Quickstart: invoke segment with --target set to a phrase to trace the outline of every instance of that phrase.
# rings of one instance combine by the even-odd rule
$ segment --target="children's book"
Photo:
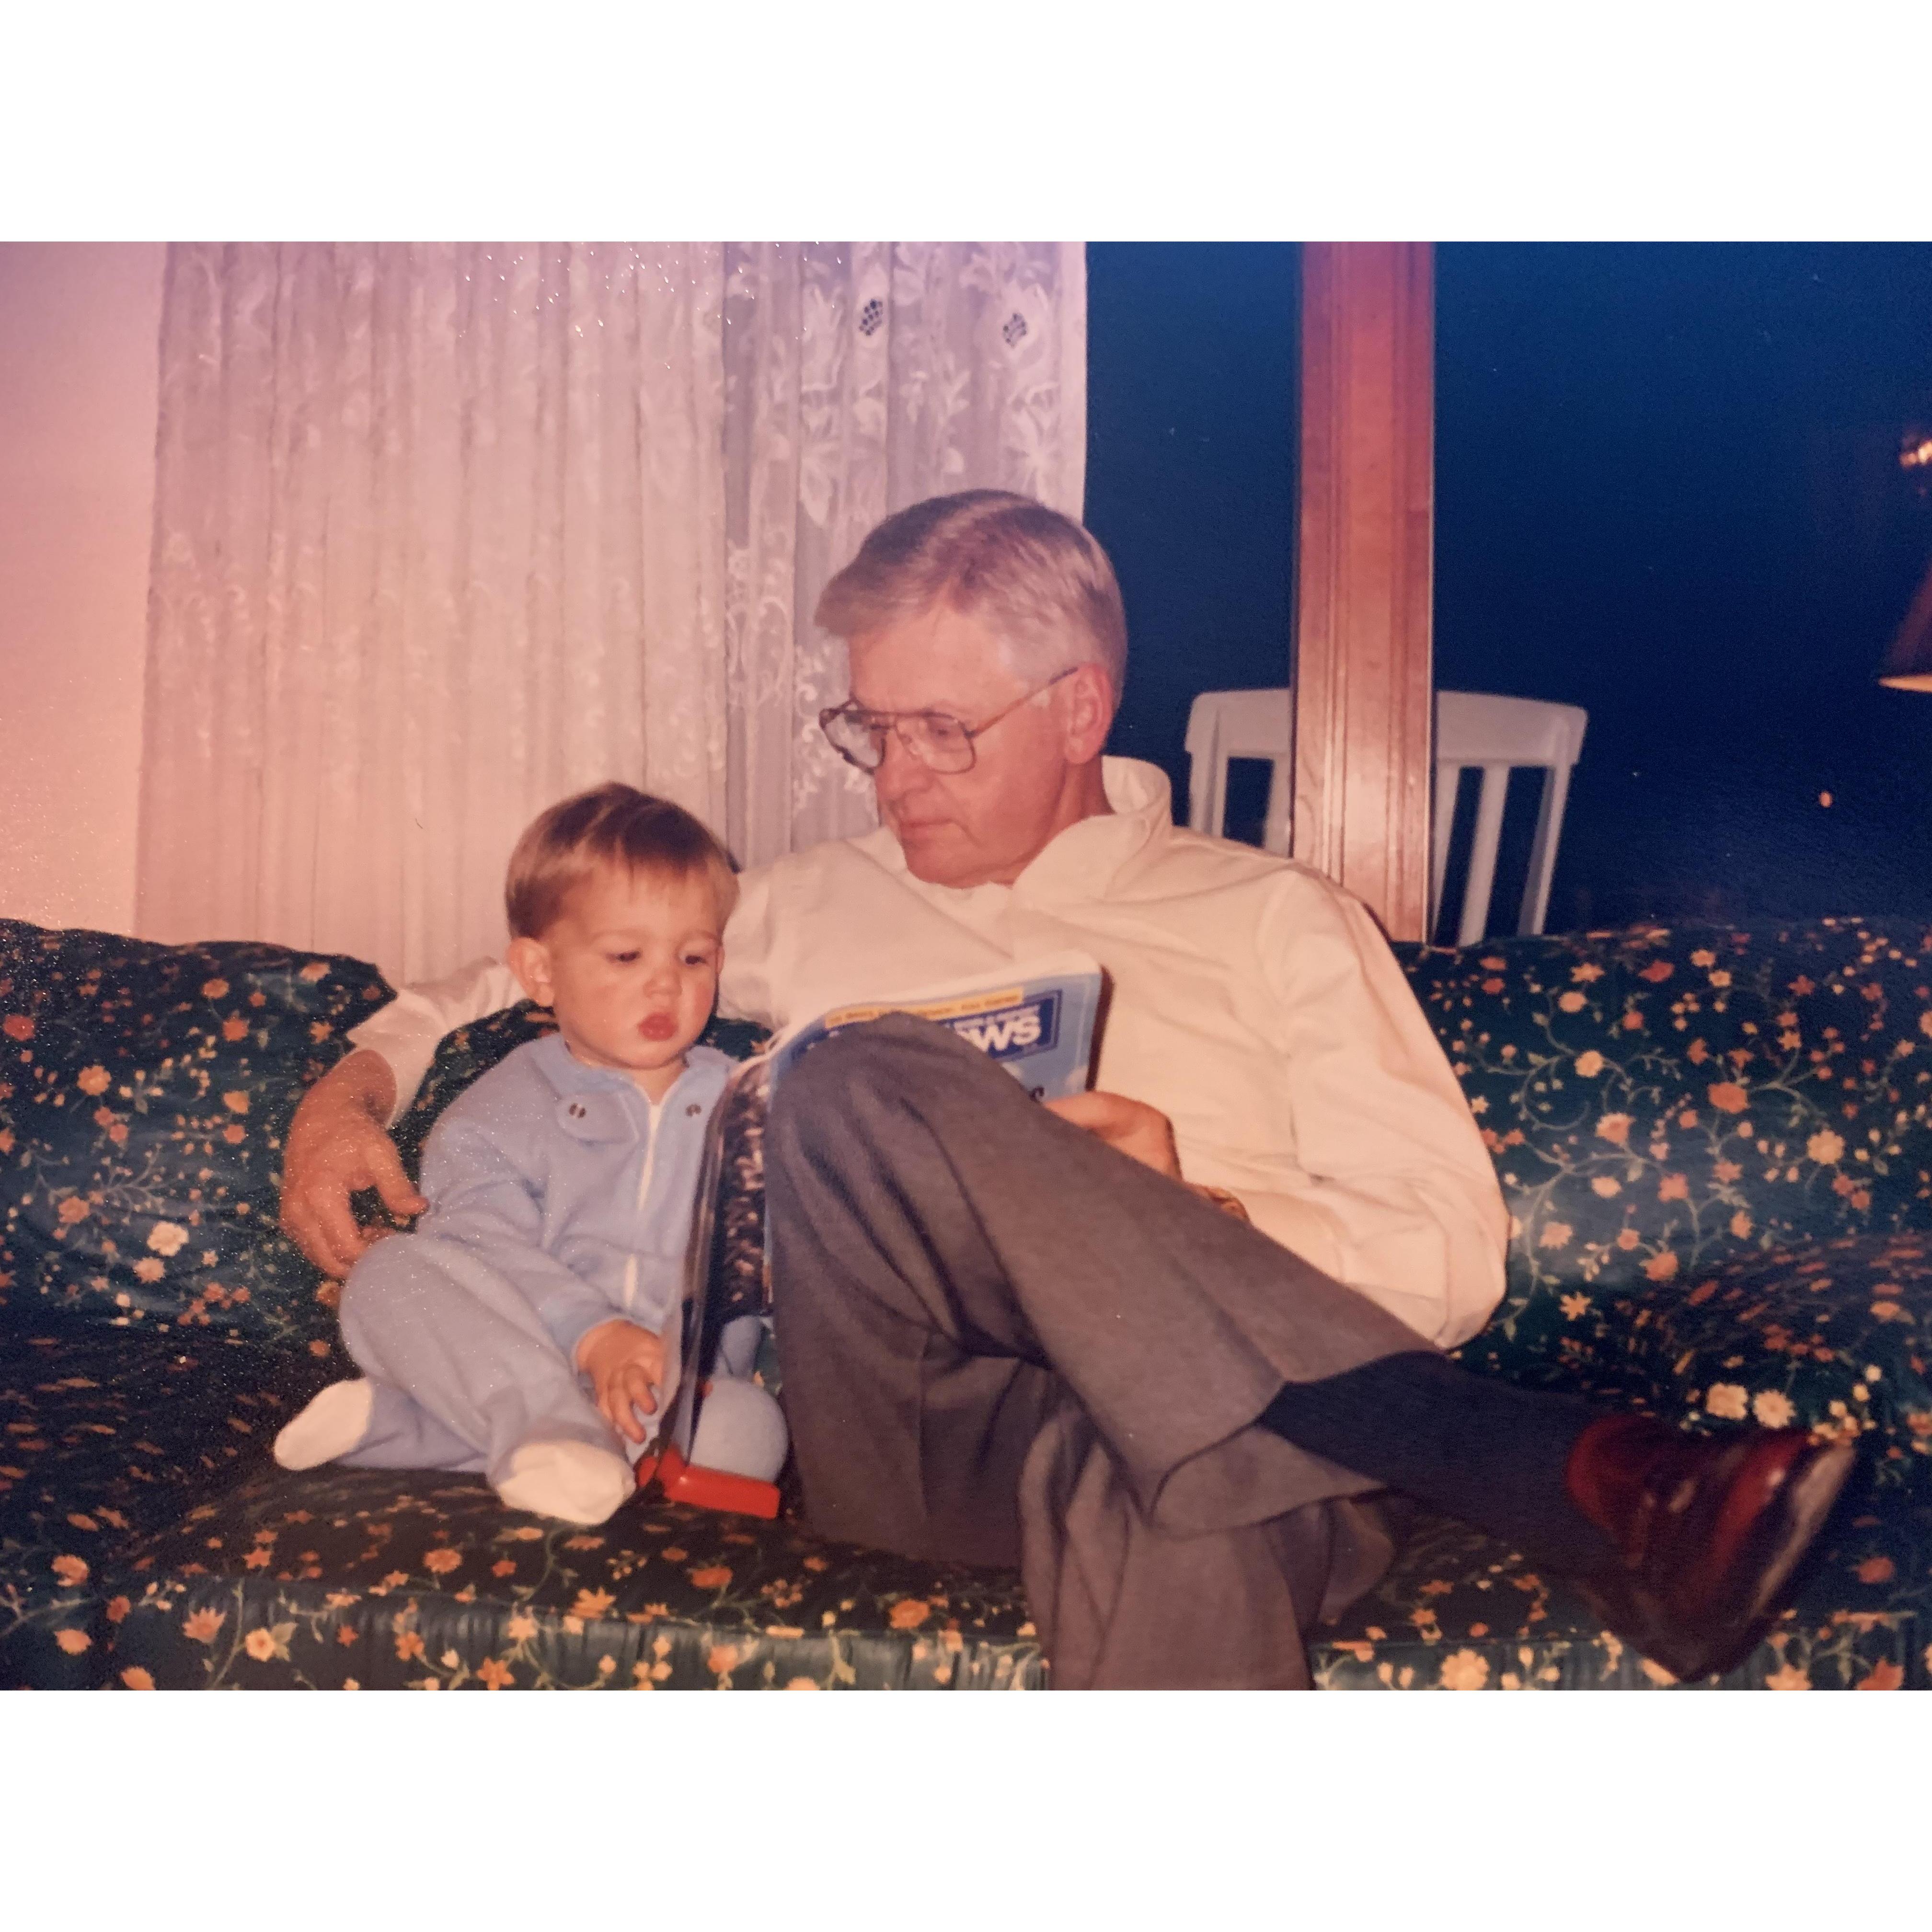
[[[656,1476],[668,1498],[769,1517],[778,1511],[776,1486],[693,1466],[688,1457],[705,1386],[700,1371],[716,1340],[716,1321],[706,1318],[716,1267],[727,1258],[720,1208],[730,1165],[753,1118],[760,1121],[771,1094],[800,1057],[841,1030],[892,1013],[910,1013],[946,1028],[1007,1069],[1036,1100],[1063,1097],[1088,1088],[1103,988],[1102,970],[1091,956],[1070,950],[901,995],[847,1002],[784,1030],[765,1052],[736,1068],[709,1122],[686,1267],[682,1318],[675,1325],[664,1384],[674,1394],[658,1440],[637,1466],[640,1486]]]

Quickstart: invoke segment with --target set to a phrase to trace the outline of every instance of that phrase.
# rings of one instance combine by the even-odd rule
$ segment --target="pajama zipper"
[[[658,1145],[658,1128],[663,1102],[647,1102],[647,1143],[634,1206],[634,1219],[641,1220]],[[639,1256],[634,1252],[628,1257],[622,1306],[628,1312],[634,1303],[637,1286]]]

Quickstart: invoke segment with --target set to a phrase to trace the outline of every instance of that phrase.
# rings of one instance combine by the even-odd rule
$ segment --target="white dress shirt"
[[[1093,1084],[1154,1106],[1171,1119],[1184,1178],[1232,1190],[1261,1231],[1382,1305],[1431,1342],[1453,1347],[1478,1331],[1501,1298],[1508,1219],[1490,1162],[1445,1058],[1393,956],[1365,908],[1342,890],[1300,864],[1173,826],[1165,774],[1140,761],[1107,758],[1102,770],[1112,812],[1078,821],[1057,836],[1012,884],[954,889],[917,880],[889,830],[821,844],[746,874],[726,936],[721,1010],[778,1028],[838,1004],[916,994],[925,986],[1072,946],[1094,954],[1111,978]],[[383,1054],[396,1072],[399,1111],[416,1090],[442,1033],[523,997],[508,968],[487,962],[404,993],[351,1036]]]

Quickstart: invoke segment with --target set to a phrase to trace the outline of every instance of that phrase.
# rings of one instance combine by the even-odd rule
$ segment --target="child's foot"
[[[603,1523],[634,1490],[634,1475],[625,1457],[589,1443],[566,1439],[526,1443],[514,1452],[502,1480],[494,1485],[501,1499],[511,1508],[586,1526]]]
[[[336,1382],[322,1390],[277,1436],[272,1449],[274,1459],[283,1468],[297,1471],[309,1469],[350,1453],[362,1442],[368,1430],[374,1399],[374,1384],[361,1378]]]

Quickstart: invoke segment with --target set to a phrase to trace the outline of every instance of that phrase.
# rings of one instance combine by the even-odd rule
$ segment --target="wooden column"
[[[1430,813],[1432,776],[1432,258],[1430,244],[1306,244],[1303,249],[1300,515],[1298,547],[1294,853],[1360,897],[1395,939],[1425,937],[1430,871]]]

